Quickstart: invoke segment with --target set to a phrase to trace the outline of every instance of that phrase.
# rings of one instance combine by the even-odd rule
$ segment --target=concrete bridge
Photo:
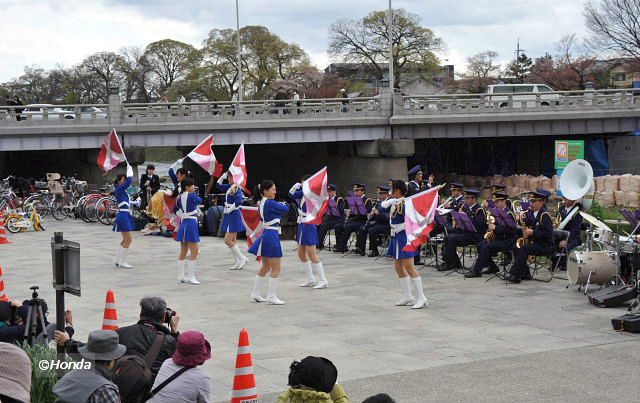
[[[157,146],[188,146],[196,144],[205,134],[214,133],[217,145],[238,144],[314,143],[375,140],[496,137],[603,134],[630,132],[640,126],[640,101],[633,90],[610,90],[517,94],[418,96],[402,96],[383,89],[380,95],[370,98],[353,98],[345,105],[343,99],[304,99],[295,104],[290,101],[245,101],[240,103],[191,101],[184,103],[122,104],[118,92],[114,90],[107,105],[62,105],[25,108],[19,115],[14,108],[0,107],[0,151],[87,149],[99,147],[104,135],[114,126],[122,136],[126,146],[152,147]]]

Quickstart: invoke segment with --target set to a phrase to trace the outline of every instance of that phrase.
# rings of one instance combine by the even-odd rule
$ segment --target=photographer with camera
[[[7,301],[0,301],[0,342],[13,343],[19,342],[22,340],[24,333],[24,325],[17,311],[20,305],[19,305],[14,301],[11,302]]]

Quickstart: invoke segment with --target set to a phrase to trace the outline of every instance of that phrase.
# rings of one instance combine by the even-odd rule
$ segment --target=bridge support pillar
[[[109,110],[108,112],[109,122],[111,126],[115,126],[121,124],[122,120],[122,108],[120,95],[118,86],[113,86],[109,88]]]

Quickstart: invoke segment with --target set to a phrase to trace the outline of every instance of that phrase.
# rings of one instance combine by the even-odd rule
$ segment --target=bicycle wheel
[[[117,205],[114,200],[109,197],[106,197],[99,200],[96,205],[97,217],[100,222],[105,225],[112,225],[115,220],[117,213]]]
[[[42,217],[46,216],[49,212],[52,199],[51,196],[47,195],[48,194],[43,194],[38,197],[37,200],[35,207],[36,208],[36,212]]]
[[[16,217],[11,217],[6,220],[6,228],[9,232],[13,233],[17,233],[22,229],[16,225],[20,222],[20,218]]]
[[[79,201],[77,205],[76,210],[78,217],[84,221],[89,223],[91,222],[87,215],[87,204],[90,200],[86,197],[82,197]]]
[[[64,211],[65,207],[64,199],[61,197],[56,197],[52,199],[50,208],[52,217],[59,221],[65,220],[68,216],[66,212]]]
[[[85,211],[84,209],[86,219],[89,220],[86,222],[96,222],[98,219],[97,209],[96,206],[99,199],[98,197],[94,197],[92,198],[88,198],[85,204]]]

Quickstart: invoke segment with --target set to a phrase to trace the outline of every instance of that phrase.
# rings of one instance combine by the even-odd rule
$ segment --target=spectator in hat
[[[371,396],[363,401],[362,403],[395,403],[395,400],[385,393],[381,393],[373,396]]]
[[[0,343],[0,402],[12,402],[25,403],[31,401],[30,395],[32,374],[31,362],[28,356],[23,350],[16,346],[8,343]]]
[[[208,403],[210,399],[210,389],[211,381],[209,375],[199,367],[206,361],[211,358],[211,346],[202,333],[195,331],[188,331],[181,334],[178,339],[176,351],[171,358],[164,361],[156,378],[151,391],[151,398],[147,403],[171,403],[175,402],[196,403]]]
[[[18,306],[15,302],[5,301],[0,301],[0,342],[9,343],[14,343],[22,340],[24,333],[24,325],[16,311]]]
[[[126,347],[119,343],[119,337],[117,333],[111,330],[98,330],[90,333],[87,344],[79,348],[79,352],[82,357],[91,361],[91,369],[77,369],[68,373],[59,380],[53,388],[53,392],[59,402],[64,403],[121,403],[119,388],[112,381],[116,375],[112,370],[115,364],[115,360],[123,356],[126,351]]]
[[[342,386],[336,383],[338,374],[337,369],[331,361],[322,357],[317,357],[309,356],[300,361],[294,361],[290,366],[290,370],[288,381],[290,388],[279,396],[277,403],[291,403],[295,402],[316,403],[349,403],[348,398]]]

